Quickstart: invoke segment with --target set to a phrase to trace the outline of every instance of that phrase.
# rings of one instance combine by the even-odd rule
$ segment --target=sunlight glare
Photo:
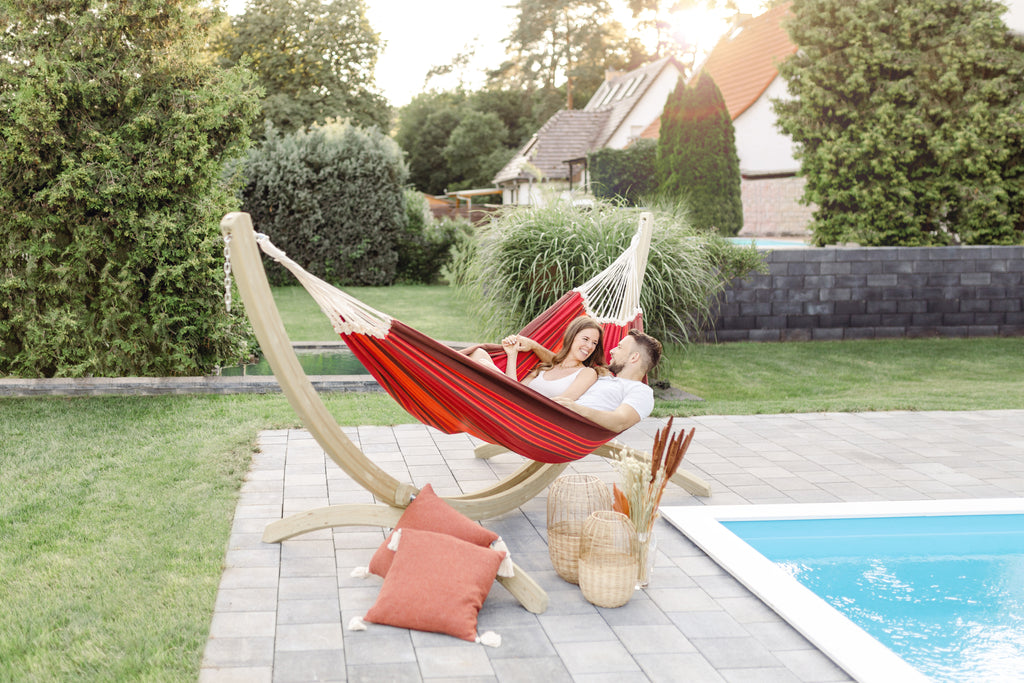
[[[695,7],[684,10],[677,11],[668,16],[672,38],[689,51],[709,51],[730,25],[730,13],[722,9],[716,9],[710,10],[704,7]]]

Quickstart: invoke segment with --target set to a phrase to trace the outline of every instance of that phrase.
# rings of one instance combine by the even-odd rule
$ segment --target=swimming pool
[[[664,516],[673,524],[858,681],[1006,681],[1024,671],[1024,542],[1024,499],[976,500],[661,508]]]
[[[798,239],[789,240],[785,239],[755,238],[749,237],[729,237],[729,241],[735,244],[745,246],[755,244],[759,248],[807,248],[808,244]]]

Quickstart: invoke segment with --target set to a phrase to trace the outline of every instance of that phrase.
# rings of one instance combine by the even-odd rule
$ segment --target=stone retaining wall
[[[734,282],[718,301],[716,324],[707,337],[719,341],[743,341],[827,340],[929,336],[964,337],[1024,335],[1024,247],[982,246],[974,247],[906,247],[778,249],[765,255],[769,273]]]

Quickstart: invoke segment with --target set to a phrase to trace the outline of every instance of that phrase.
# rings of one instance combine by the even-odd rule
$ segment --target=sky
[[[424,89],[424,77],[432,67],[448,64],[457,55],[466,51],[468,46],[475,47],[475,67],[467,77],[466,88],[473,90],[483,85],[485,69],[498,67],[504,59],[504,46],[501,41],[509,34],[517,16],[512,6],[517,0],[367,0],[367,17],[373,29],[379,33],[384,47],[378,58],[376,73],[377,85],[393,106],[403,106]],[[760,14],[760,0],[740,0],[742,10]],[[245,0],[226,0],[228,11],[233,14],[244,12]],[[431,80],[431,87],[454,86],[454,81]],[[723,29],[702,27],[698,30],[707,36]],[[620,21],[627,22],[629,15],[626,11]],[[696,26],[698,22],[690,21],[689,26]]]

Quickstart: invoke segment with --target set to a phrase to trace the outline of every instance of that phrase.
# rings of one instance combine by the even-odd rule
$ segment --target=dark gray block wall
[[[742,341],[827,340],[932,336],[959,337],[1024,335],[1024,246],[974,246],[966,247],[898,247],[781,249],[765,254],[769,272],[733,282],[719,298],[714,328],[706,336],[713,341]]]

